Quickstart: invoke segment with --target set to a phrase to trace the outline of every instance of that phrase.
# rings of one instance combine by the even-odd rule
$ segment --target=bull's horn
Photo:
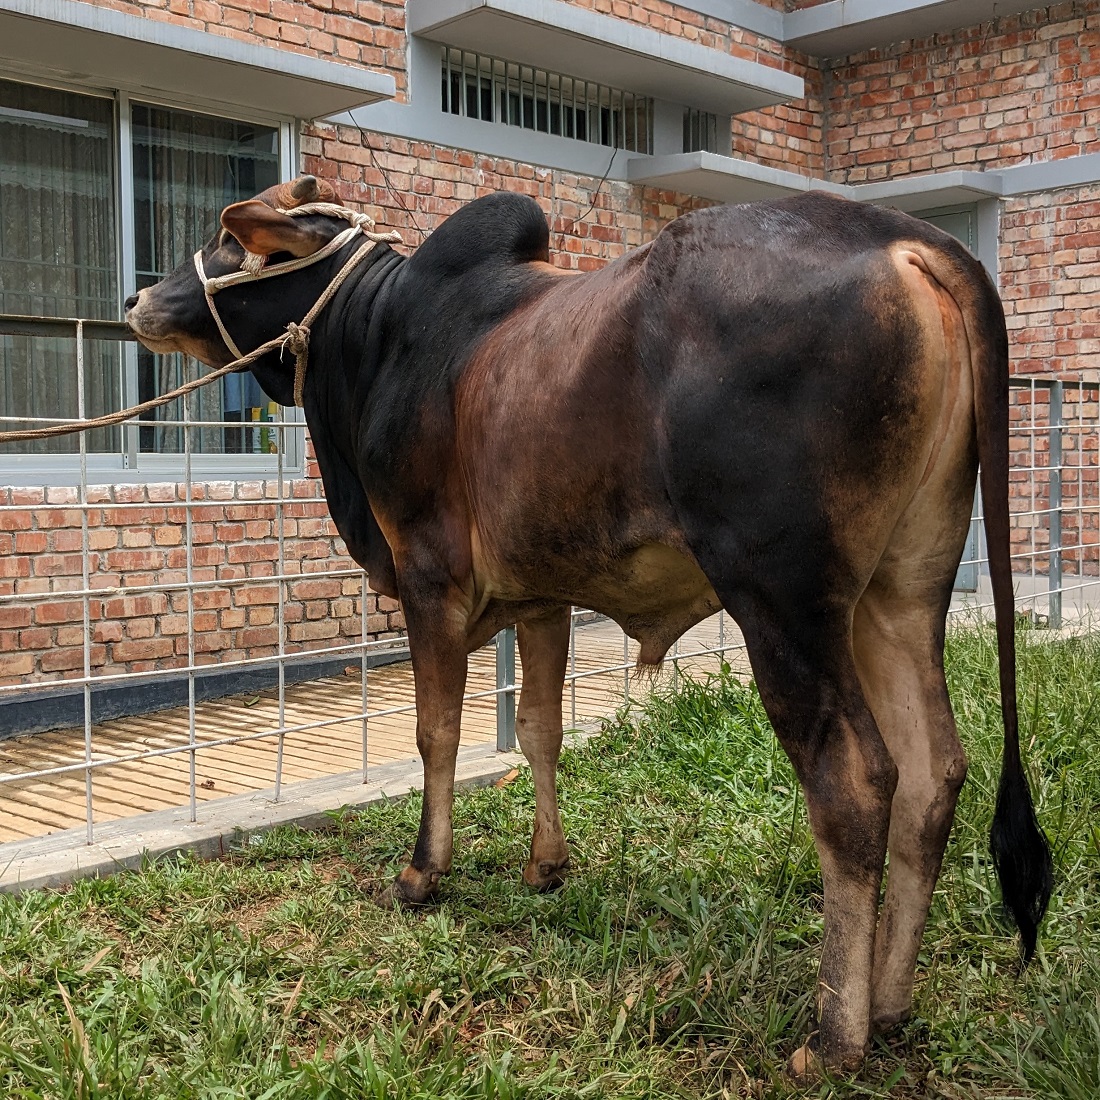
[[[290,187],[290,192],[300,205],[317,200],[319,193],[318,179],[311,175],[304,175],[293,181]]]

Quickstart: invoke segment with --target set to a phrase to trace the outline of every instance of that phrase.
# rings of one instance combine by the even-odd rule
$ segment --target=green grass
[[[531,895],[518,880],[531,829],[533,791],[526,772],[509,786],[461,795],[456,807],[456,865],[439,908],[413,914],[381,911],[370,896],[399,870],[414,840],[420,800],[413,798],[338,817],[328,833],[281,828],[220,862],[172,861],[67,890],[0,898],[0,1096],[7,1098],[308,1098],[781,1097],[797,1093],[781,1075],[785,1059],[811,1026],[811,998],[821,931],[819,870],[795,783],[753,689],[727,676],[655,696],[643,711],[564,755],[561,799],[575,866],[567,887],[552,896]],[[1100,1095],[1100,739],[1096,732],[1100,639],[1048,641],[1040,631],[1021,631],[1021,706],[1042,818],[1056,852],[1057,891],[1032,968],[1019,978],[1016,941],[1000,920],[986,846],[1001,746],[993,639],[985,629],[953,635],[950,648],[951,690],[972,763],[919,966],[916,1018],[899,1034],[876,1044],[858,1080],[819,1083],[804,1094],[825,1097],[1058,1097],[1093,1100]]]

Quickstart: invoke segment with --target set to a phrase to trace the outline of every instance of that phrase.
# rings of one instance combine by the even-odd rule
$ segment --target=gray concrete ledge
[[[800,77],[614,17],[602,15],[560,0],[407,0],[408,33],[442,44],[490,55],[721,114],[733,114],[804,97],[804,83]]]
[[[744,202],[780,197],[804,192],[810,189],[811,177],[732,157],[701,151],[692,152],[634,159],[627,166],[627,177],[630,182],[691,194],[723,202]]]
[[[311,829],[332,827],[331,813],[344,807],[357,808],[404,795],[423,788],[423,775],[419,759],[371,768],[365,785],[357,772],[284,786],[281,799],[275,803],[272,789],[200,803],[197,822],[190,822],[188,808],[160,811],[95,827],[95,844],[86,844],[84,828],[65,830],[40,838],[0,844],[0,891],[14,893],[41,888],[62,886],[82,878],[103,877],[120,871],[139,869],[146,860],[186,851],[202,857],[221,857],[254,835],[288,823]],[[459,750],[456,787],[486,786],[525,762],[518,753],[498,753],[493,746],[481,745]]]
[[[831,0],[825,4],[784,14],[782,37],[784,43],[811,55],[822,57],[841,57],[906,40],[929,37],[1045,6],[1033,0]]]
[[[844,185],[752,162],[705,152],[696,152],[666,156],[633,158],[627,165],[627,177],[631,182],[683,192],[723,202],[747,202],[822,190],[850,199],[884,205],[911,212],[978,202],[1002,194],[1002,178],[997,172],[953,171],[912,176],[872,184]]]
[[[1003,181],[1003,195],[1014,196],[1044,191],[1051,191],[1079,186],[1086,186],[1100,182],[1100,153],[1093,153],[1050,161],[1016,165],[997,170]]]
[[[881,182],[849,185],[844,190],[845,196],[861,201],[890,206],[908,212],[927,210],[948,206],[970,204],[986,199],[1000,197],[1003,187],[1001,175],[998,171],[985,172],[961,170],[950,170],[944,172],[910,176]]]
[[[0,57],[19,68],[110,89],[120,86],[161,96],[199,97],[220,104],[223,110],[259,111],[291,118],[313,118],[394,97],[396,89],[393,76],[312,56],[249,43],[76,0],[0,0]]]
[[[722,202],[738,203],[783,197],[813,190],[828,190],[838,194],[846,194],[849,189],[801,174],[731,157],[703,151],[649,157],[636,157],[627,163],[627,178],[630,182],[694,195]]]
[[[633,183],[658,187],[725,202],[747,202],[821,189],[857,201],[889,206],[907,212],[921,212],[952,206],[961,206],[1025,194],[1086,186],[1100,182],[1100,153],[986,171],[956,170],[907,176],[873,183],[845,185],[732,157],[703,152],[648,157],[636,155],[625,163],[626,179]]]

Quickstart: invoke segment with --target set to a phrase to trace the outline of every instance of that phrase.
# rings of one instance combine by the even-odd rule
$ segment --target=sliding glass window
[[[279,182],[279,130],[186,112],[134,104],[132,111],[135,246],[138,290],[152,284],[190,257],[217,225],[223,207],[250,197]],[[270,414],[268,400],[250,374],[245,373],[199,391],[191,409],[194,419],[210,422],[264,421]],[[143,348],[138,351],[138,399],[144,401],[174,388],[184,380],[185,363],[182,356],[155,356]],[[254,428],[209,427],[192,433],[193,450],[208,453],[256,453],[275,436]],[[184,448],[181,428],[158,426],[158,422],[182,420],[182,401],[149,412],[138,434],[141,452],[178,453]]]
[[[119,309],[115,153],[115,112],[112,100],[0,80],[0,313],[38,317],[117,318]],[[0,334],[0,408],[7,417],[77,417],[78,391],[72,339]],[[87,414],[94,416],[119,407],[122,374],[120,345],[99,341],[87,343],[85,363],[85,397]],[[7,453],[75,453],[79,446],[75,435],[3,449]],[[90,432],[87,446],[92,453],[119,450],[119,429]]]
[[[0,313],[7,317],[120,319],[124,286],[147,287],[189,258],[217,227],[221,209],[278,183],[287,126],[246,122],[165,106],[0,80]],[[10,417],[72,418],[78,415],[77,358],[73,339],[49,336],[0,335],[0,414]],[[198,455],[240,455],[248,470],[264,468],[282,434],[262,427],[280,414],[248,373],[199,391],[192,400],[191,418],[205,425],[191,431],[191,451]],[[104,340],[84,340],[85,415],[93,416],[162,394],[205,368],[180,356],[155,356],[142,348]],[[89,432],[87,448],[104,470],[113,464],[163,475],[184,447],[182,401],[148,413],[138,425]],[[76,435],[0,449],[19,463],[62,469],[80,447]]]

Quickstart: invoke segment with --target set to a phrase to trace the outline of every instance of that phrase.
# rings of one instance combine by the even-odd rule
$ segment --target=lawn
[[[953,699],[972,763],[919,965],[916,1016],[900,1033],[876,1043],[859,1078],[796,1090],[782,1077],[785,1059],[811,1026],[811,1000],[821,928],[818,866],[795,782],[753,689],[728,675],[666,691],[563,756],[561,798],[575,869],[556,895],[531,895],[519,881],[531,827],[533,791],[526,771],[506,786],[462,794],[456,806],[456,866],[437,909],[411,913],[381,910],[370,898],[400,869],[412,846],[420,809],[417,797],[337,816],[328,832],[280,828],[217,863],[180,859],[62,891],[0,897],[0,1096],[7,1098],[307,1098],[786,1097],[1100,1097],[1100,742],[1095,721],[1100,672],[1100,638],[1052,640],[1041,631],[1020,630],[1021,711],[1042,820],[1056,852],[1057,890],[1033,966],[1020,978],[1016,942],[1001,918],[986,845],[1001,747],[994,643],[987,629],[954,633],[949,665]]]

